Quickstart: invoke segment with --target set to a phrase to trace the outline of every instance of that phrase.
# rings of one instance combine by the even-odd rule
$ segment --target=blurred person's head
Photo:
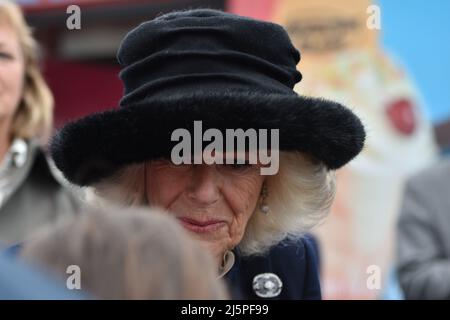
[[[83,215],[73,220],[65,222],[55,227],[42,230],[29,239],[20,253],[26,260],[37,263],[62,277],[67,276],[66,271],[69,266],[74,265],[79,266],[81,273],[81,288],[99,299],[224,299],[228,297],[222,281],[217,278],[216,269],[211,257],[198,248],[197,243],[186,235],[184,230],[169,216],[155,211],[140,209],[128,210],[113,208],[107,210],[91,209]]]
[[[53,97],[40,72],[37,54],[37,45],[19,7],[10,1],[0,0],[0,126],[3,139],[11,140],[15,138],[29,139],[37,138],[44,142],[49,135],[52,125]]]

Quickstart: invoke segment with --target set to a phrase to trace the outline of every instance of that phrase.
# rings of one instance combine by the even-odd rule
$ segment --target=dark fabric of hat
[[[117,58],[122,67],[120,77],[124,83],[125,91],[118,108],[95,114],[66,124],[51,141],[51,152],[56,165],[71,182],[83,186],[90,185],[110,175],[123,166],[168,156],[176,142],[171,141],[171,133],[177,128],[185,128],[192,132],[194,120],[202,121],[203,129],[214,128],[224,131],[228,129],[280,129],[280,151],[298,151],[307,153],[321,161],[330,169],[337,169],[355,157],[363,148],[365,137],[364,129],[359,119],[347,108],[337,103],[323,99],[302,96],[293,91],[293,86],[303,78],[296,68],[301,54],[292,44],[284,28],[276,24],[209,9],[197,9],[166,14],[144,23],[127,34],[120,47]]]

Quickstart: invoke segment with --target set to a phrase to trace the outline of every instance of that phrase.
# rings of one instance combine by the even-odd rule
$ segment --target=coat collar
[[[0,168],[0,207],[7,202],[7,201],[24,182],[32,169],[33,164],[37,149],[37,147],[34,143],[26,141],[22,139],[17,138],[13,140],[10,148],[2,161]]]

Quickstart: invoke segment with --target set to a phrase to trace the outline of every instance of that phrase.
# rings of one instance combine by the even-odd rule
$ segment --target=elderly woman
[[[42,148],[51,132],[52,126],[53,98],[40,72],[37,56],[37,46],[19,8],[10,1],[0,1],[0,242],[6,245],[22,241],[32,231],[37,227],[55,220],[61,216],[70,215],[78,210],[78,203],[73,195],[61,186]]]
[[[126,36],[118,52],[118,59],[123,68],[120,75],[126,89],[120,108],[93,115],[66,125],[53,139],[51,150],[56,164],[68,179],[78,185],[88,187],[97,200],[124,204],[158,206],[173,216],[214,255],[220,272],[244,298],[319,299],[320,291],[315,255],[310,242],[301,236],[325,216],[333,200],[335,189],[333,170],[344,165],[359,153],[363,146],[365,135],[362,124],[352,112],[337,103],[298,95],[292,89],[302,76],[295,68],[301,57],[282,26],[213,10],[199,9],[166,14],[140,25]],[[243,147],[212,150],[203,143],[228,134],[229,129],[246,133],[259,132],[258,145],[248,143]],[[180,163],[176,156],[178,128],[194,137],[194,148],[180,158],[187,160],[194,156],[194,163],[187,161]],[[264,157],[264,149],[278,164],[276,174],[262,174],[268,163]],[[262,135],[265,129],[275,133],[269,145]],[[199,143],[198,121],[206,131]],[[258,161],[249,161],[256,152]]]

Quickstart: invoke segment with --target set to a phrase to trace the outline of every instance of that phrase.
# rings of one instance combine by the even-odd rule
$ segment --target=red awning
[[[20,5],[26,13],[43,12],[65,9],[71,5],[78,5],[84,8],[100,7],[109,6],[126,6],[134,4],[160,4],[165,3],[176,2],[173,0],[132,0],[128,1],[122,0],[17,0],[16,2]]]

